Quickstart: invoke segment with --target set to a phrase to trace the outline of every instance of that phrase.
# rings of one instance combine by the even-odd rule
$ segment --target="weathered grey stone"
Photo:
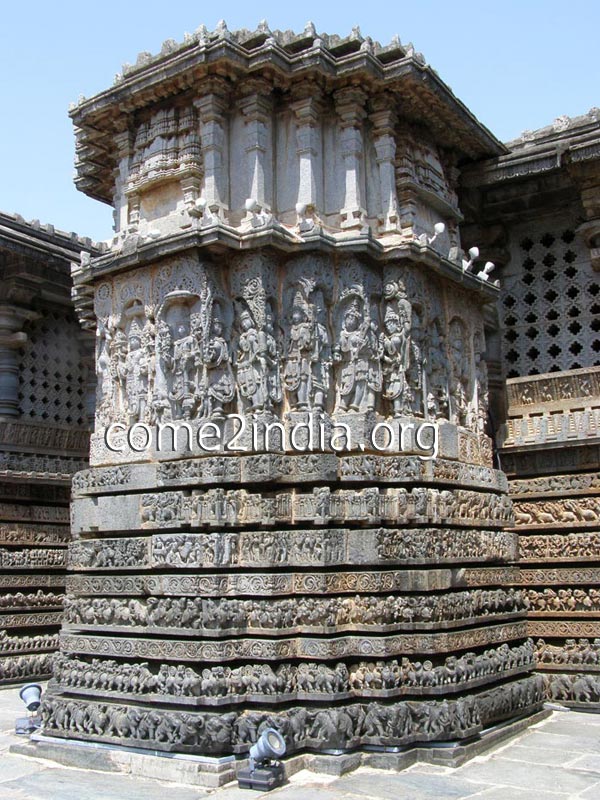
[[[0,213],[0,538],[0,685],[48,677],[51,672],[51,653],[57,649],[60,614],[63,604],[67,546],[70,540],[68,506],[71,474],[87,465],[89,430],[86,366],[93,362],[71,306],[69,260],[79,257],[84,242],[45,226],[29,224],[14,216]]]
[[[69,591],[56,670],[42,710],[45,735],[163,752],[218,756],[243,755],[266,727],[278,727],[291,754],[311,751],[350,754],[340,763],[354,765],[356,748],[375,748],[372,759],[404,760],[400,753],[380,750],[453,743],[428,757],[441,762],[465,757],[471,741],[491,727],[538,712],[544,697],[544,680],[531,674],[533,646],[526,636],[527,593],[510,585],[518,543],[504,474],[494,469],[488,418],[489,388],[485,354],[486,305],[498,299],[489,263],[479,275],[460,247],[459,167],[504,153],[502,147],[424,66],[422,58],[399,45],[385,51],[361,37],[290,37],[258,32],[256,41],[221,25],[217,32],[163,45],[160,65],[145,56],[110,90],[77,107],[79,188],[115,204],[116,234],[109,248],[72,266],[76,300],[85,326],[96,325],[97,403],[89,469],[75,476]],[[179,444],[173,451],[161,438],[168,428]],[[301,51],[308,57],[299,76],[295,67]]]

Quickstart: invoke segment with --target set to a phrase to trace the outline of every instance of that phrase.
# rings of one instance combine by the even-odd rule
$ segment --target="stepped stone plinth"
[[[78,307],[85,324],[96,327],[98,390],[90,468],[75,475],[67,601],[58,662],[44,705],[44,731],[52,736],[203,755],[243,755],[266,726],[279,728],[291,752],[332,752],[471,739],[497,723],[528,715],[542,707],[541,679],[531,676],[534,653],[527,636],[525,592],[515,584],[516,537],[504,474],[494,468],[486,424],[485,309],[498,297],[498,288],[461,248],[457,188],[462,165],[506,152],[415,52],[397,41],[384,48],[355,32],[346,39],[316,34],[312,25],[299,35],[267,30],[229,32],[223,24],[212,34],[202,28],[179,45],[168,41],[157,58],[144,54],[106,91],[76,106],[78,187],[115,207],[116,232],[109,250],[73,266]]]

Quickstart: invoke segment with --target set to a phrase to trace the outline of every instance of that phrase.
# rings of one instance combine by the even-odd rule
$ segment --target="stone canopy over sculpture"
[[[336,750],[466,738],[496,722],[540,708],[541,682],[530,675],[533,645],[525,639],[526,593],[506,588],[517,535],[501,531],[512,518],[503,474],[493,469],[487,427],[484,306],[498,297],[487,267],[480,278],[460,249],[456,188],[461,163],[504,151],[412,49],[395,42],[385,49],[354,32],[350,38],[318,36],[311,25],[301,35],[227,30],[223,24],[211,35],[202,28],[180,46],[167,43],[157,60],[144,56],[106,92],[72,109],[78,133],[78,188],[115,206],[116,233],[110,251],[73,267],[80,317],[97,331],[98,402],[90,469],[75,476],[69,588],[59,664],[44,706],[45,729],[53,735],[125,743],[147,748],[211,754],[244,753],[265,726],[276,726],[294,749]],[[301,451],[285,442],[234,453],[223,443],[235,430],[231,417],[291,429],[313,413],[331,427],[343,423],[352,434],[352,447]],[[139,449],[123,435],[112,450],[104,437],[107,426],[183,422],[194,430],[207,421],[226,434],[209,453],[160,451],[156,439]],[[368,439],[379,423],[392,421],[414,426],[426,422],[440,431],[437,458],[424,461],[414,438],[388,451]]]

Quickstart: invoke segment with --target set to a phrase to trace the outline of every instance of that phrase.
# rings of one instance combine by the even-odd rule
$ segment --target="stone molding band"
[[[527,638],[527,624],[523,621],[450,632],[411,634],[375,637],[345,636],[322,639],[302,638],[274,639],[224,639],[220,641],[165,640],[146,638],[120,638],[61,632],[61,652],[113,657],[163,660],[220,662],[256,659],[268,661],[295,658],[326,660],[348,657],[392,657],[397,655],[447,653],[454,650],[498,644]]]

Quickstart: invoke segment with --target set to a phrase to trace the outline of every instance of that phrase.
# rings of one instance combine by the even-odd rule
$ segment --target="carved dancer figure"
[[[425,346],[424,323],[422,312],[413,306],[410,345],[410,364],[408,374],[408,384],[409,405],[413,412],[419,416],[423,415],[426,391],[424,377]]]
[[[116,389],[114,378],[111,368],[111,356],[113,335],[107,325],[99,318],[97,330],[97,352],[96,363],[97,385],[97,414],[100,421],[105,422],[111,419],[111,414],[114,408]]]
[[[481,335],[477,332],[473,339],[473,343],[475,363],[475,389],[470,416],[470,427],[476,430],[480,433],[485,433],[487,422],[487,417],[489,401],[488,380],[488,374],[487,365],[483,357],[483,349]]]
[[[126,370],[127,348],[127,338],[124,331],[117,327],[109,345],[110,364],[109,368],[114,390],[114,399],[117,412],[121,414],[123,418],[126,414],[126,393],[125,388]]]
[[[280,357],[281,355],[275,331],[275,325],[274,314],[270,302],[265,302],[265,319],[264,330],[259,332],[259,340],[266,371],[266,406],[270,411],[274,405],[280,404],[282,398],[282,391],[280,374],[279,369]]]

